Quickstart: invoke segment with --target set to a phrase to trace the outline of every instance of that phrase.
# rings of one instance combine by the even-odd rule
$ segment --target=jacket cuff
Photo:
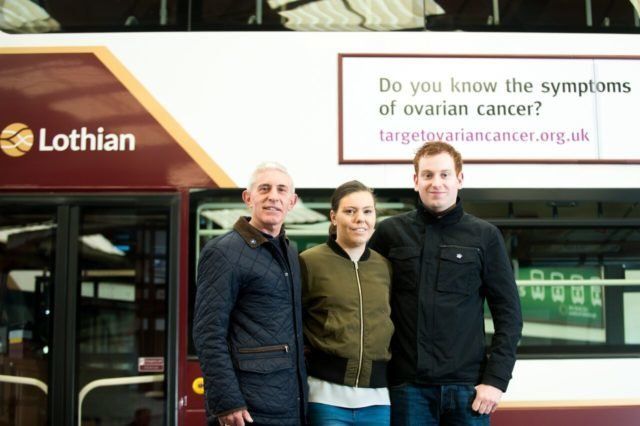
[[[508,386],[509,380],[505,380],[496,376],[488,374],[484,374],[481,383],[487,385],[489,385],[495,387],[499,389],[503,392],[506,392]]]

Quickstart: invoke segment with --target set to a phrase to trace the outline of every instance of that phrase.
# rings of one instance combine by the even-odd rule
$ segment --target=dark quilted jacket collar
[[[250,246],[251,248],[255,248],[270,241],[258,230],[249,223],[250,217],[239,217],[235,224],[234,223],[233,229],[242,237],[246,244]],[[284,236],[284,225],[279,236],[280,237]],[[284,238],[287,243],[288,246],[288,239]]]

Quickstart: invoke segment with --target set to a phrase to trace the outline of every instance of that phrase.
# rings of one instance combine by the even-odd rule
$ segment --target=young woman
[[[391,278],[390,263],[366,245],[373,232],[376,219],[375,202],[372,190],[356,180],[338,186],[331,199],[330,226],[328,242],[312,248],[300,254],[303,279],[304,336],[308,346],[309,420],[312,425],[389,425],[390,413],[388,392],[386,386],[386,366],[390,357],[389,346],[393,330],[390,314],[389,298]]]

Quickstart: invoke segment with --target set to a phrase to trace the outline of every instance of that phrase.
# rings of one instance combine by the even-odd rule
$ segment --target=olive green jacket
[[[302,275],[303,327],[306,345],[311,349],[307,359],[309,375],[331,382],[354,387],[386,387],[386,364],[391,357],[389,346],[394,329],[390,317],[390,295],[391,273],[390,263],[378,253],[367,248],[359,261],[355,263],[331,237],[328,242],[305,251],[300,256]]]

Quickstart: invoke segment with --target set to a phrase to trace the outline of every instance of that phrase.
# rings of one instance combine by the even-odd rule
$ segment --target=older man
[[[276,163],[263,163],[253,172],[249,185],[243,193],[243,200],[251,211],[251,218],[240,217],[231,231],[207,243],[202,252],[199,260],[194,325],[194,339],[204,377],[208,424],[242,426],[248,423],[259,425],[293,425],[304,424],[306,400],[306,373],[304,365],[300,300],[300,270],[297,255],[285,236],[283,225],[287,213],[295,206],[297,199],[291,178],[284,167]]]

